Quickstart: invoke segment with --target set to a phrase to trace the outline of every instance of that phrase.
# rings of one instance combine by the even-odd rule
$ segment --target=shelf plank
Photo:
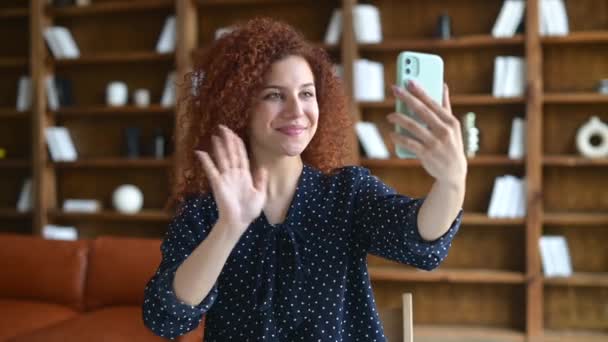
[[[414,340],[417,342],[434,342],[438,341],[447,342],[464,342],[481,341],[504,342],[525,342],[525,332],[512,329],[475,326],[429,325],[414,325],[413,331],[414,333]]]
[[[0,59],[0,68],[26,68],[28,67],[29,59],[25,57],[3,57],[1,58]]]
[[[0,159],[0,169],[16,169],[27,168],[31,166],[31,162],[29,160],[25,159]]]
[[[600,331],[576,330],[557,330],[547,329],[544,333],[543,341],[546,342],[604,342],[608,341],[608,333]]]
[[[0,208],[0,219],[26,219],[31,217],[31,212],[27,212],[23,213],[18,211],[14,208]]]
[[[525,104],[525,99],[522,97],[495,97],[491,95],[481,94],[475,94],[471,95],[457,95],[451,96],[451,106],[465,106],[488,105]],[[385,109],[394,111],[395,105],[395,98],[390,98],[383,101],[359,101],[358,104],[361,109]]]
[[[22,18],[27,18],[29,14],[29,9],[27,8],[2,8],[4,9],[0,9],[0,19]]]
[[[572,155],[547,155],[543,157],[543,165],[548,166],[572,167],[591,166],[608,166],[608,158],[600,158],[596,159],[588,158],[580,156]]]
[[[427,271],[418,270],[409,268],[392,266],[369,266],[368,270],[372,281],[391,281],[414,282],[431,282],[454,283],[482,283],[505,284],[521,284],[525,283],[525,274],[518,272],[487,270],[476,270],[450,269]]]
[[[567,35],[563,36],[547,36],[541,37],[541,44],[548,46],[554,46],[576,44],[606,43],[608,42],[608,31],[588,31],[572,32]]]
[[[201,6],[224,6],[247,5],[252,5],[250,4],[259,5],[268,5],[277,4],[292,3],[296,3],[300,2],[301,3],[306,2],[306,0],[197,0],[197,4]]]
[[[580,226],[584,225],[591,226],[599,226],[608,225],[608,213],[595,213],[573,212],[545,212],[543,215],[543,224],[548,225],[573,225]]]
[[[139,159],[115,158],[97,158],[93,159],[85,159],[72,162],[51,162],[55,167],[64,169],[75,168],[162,168],[169,167],[172,163],[171,159],[137,158]]]
[[[545,93],[543,96],[544,103],[549,104],[608,104],[608,95],[590,92],[569,93],[565,92],[566,93]]]
[[[110,115],[114,115],[145,116],[152,114],[174,115],[174,107],[165,107],[156,104],[146,107],[137,107],[132,105],[119,107],[101,106],[85,106],[63,107],[58,109],[55,113],[55,115],[60,116],[86,117],[93,116],[98,116],[102,117]]]
[[[91,55],[84,55],[78,58],[72,58],[54,59],[51,57],[48,58],[47,63],[53,63],[58,67],[64,67],[82,65],[88,65],[110,63],[127,63],[150,62],[168,62],[173,61],[174,57],[173,53],[162,53],[162,54],[151,51],[132,51],[128,52],[118,52],[98,53]]]
[[[575,272],[572,276],[568,277],[549,277],[551,278],[544,277],[544,283],[548,285],[555,286],[566,286],[589,287],[608,287],[608,273],[602,272],[595,273],[589,272]]]
[[[152,10],[172,10],[174,7],[174,2],[171,0],[147,0],[145,1],[126,1],[106,3],[101,2],[92,4],[87,6],[69,6],[58,8],[48,6],[46,10],[48,15],[56,17],[71,17],[106,14],[113,13],[123,13]]]
[[[522,226],[526,223],[525,218],[493,218],[489,217],[486,213],[469,213],[465,211],[463,217],[463,225],[472,225],[495,226]]]
[[[29,119],[30,117],[31,112],[30,111],[22,112],[17,111],[14,107],[0,107],[0,119],[5,118],[22,118]]]
[[[168,222],[171,218],[171,214],[162,210],[143,210],[134,214],[125,214],[113,211],[102,211],[95,213],[76,213],[59,211],[55,211],[48,213],[52,218],[65,221],[92,221],[115,222]]]
[[[513,166],[519,166],[524,165],[524,159],[511,159],[505,155],[480,155],[472,158],[467,158],[468,165],[473,166],[496,166],[500,165]],[[360,164],[365,167],[372,168],[406,167],[422,167],[419,159],[407,159],[395,158],[385,159],[361,158]]]
[[[513,37],[505,38],[496,38],[490,35],[471,35],[469,36],[454,38],[446,40],[436,39],[416,39],[388,40],[380,43],[368,44],[359,44],[359,48],[363,53],[368,52],[395,52],[403,50],[423,50],[446,49],[460,49],[484,47],[524,46],[524,39],[523,35],[517,35]]]

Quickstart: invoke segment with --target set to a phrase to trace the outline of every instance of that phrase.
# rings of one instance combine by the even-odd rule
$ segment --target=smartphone
[[[432,54],[408,51],[402,51],[397,58],[397,74],[396,78],[398,86],[406,88],[410,80],[414,81],[435,101],[441,105],[443,98],[443,85],[444,63],[440,56]],[[396,112],[409,116],[426,127],[426,124],[402,101],[396,100]],[[397,145],[395,150],[396,154],[399,158],[403,158],[416,159],[415,154],[403,147]],[[412,133],[396,124],[396,132],[409,137],[413,137]]]

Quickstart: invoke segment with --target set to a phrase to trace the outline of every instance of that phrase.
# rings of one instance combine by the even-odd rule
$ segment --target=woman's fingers
[[[228,162],[229,167],[232,168],[238,167],[238,154],[236,144],[233,133],[230,130],[230,129],[223,125],[219,125],[222,132],[222,136],[227,155],[226,158]]]
[[[391,132],[391,137],[395,143],[404,147],[415,154],[418,158],[422,159],[425,150],[423,145],[419,142],[412,138],[410,138],[395,132]]]
[[[396,86],[392,86],[393,92],[396,97],[402,101],[427,124],[432,131],[439,131],[444,127],[443,123],[435,113],[422,101],[411,93],[401,88]]]
[[[220,175],[211,158],[207,152],[201,151],[195,151],[195,153],[202,164],[205,173],[213,185],[216,182]]]
[[[212,140],[214,155],[218,168],[219,172],[222,173],[227,171],[229,167],[229,162],[227,159],[227,152],[223,142],[221,138],[213,134]]]
[[[430,146],[432,143],[434,138],[430,131],[424,127],[419,123],[411,118],[399,113],[392,113],[387,116],[388,121],[392,123],[400,126],[404,128],[412,134],[426,146]]]
[[[249,171],[250,169],[249,159],[247,153],[246,147],[243,141],[240,137],[236,136],[236,137],[238,141],[238,145],[239,166],[243,168],[244,170]]]

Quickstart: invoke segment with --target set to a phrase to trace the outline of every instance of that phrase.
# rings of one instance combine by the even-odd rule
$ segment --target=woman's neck
[[[279,159],[269,160],[260,160],[252,161],[252,175],[258,167],[264,167],[268,173],[268,183],[267,194],[269,199],[275,199],[293,195],[303,168],[303,162],[300,156],[293,157],[283,157]]]

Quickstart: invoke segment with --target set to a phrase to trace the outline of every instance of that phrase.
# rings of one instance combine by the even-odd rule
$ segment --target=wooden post
[[[542,96],[543,92],[542,55],[539,31],[539,0],[534,0],[527,1],[525,43],[527,67],[527,96],[526,100],[527,134],[526,138],[528,148],[526,158],[527,201],[526,242],[526,273],[528,281],[526,292],[526,333],[528,341],[542,341],[543,325],[543,281],[541,273],[538,242],[541,235],[543,219],[542,186],[542,156],[543,152],[542,139]]]

